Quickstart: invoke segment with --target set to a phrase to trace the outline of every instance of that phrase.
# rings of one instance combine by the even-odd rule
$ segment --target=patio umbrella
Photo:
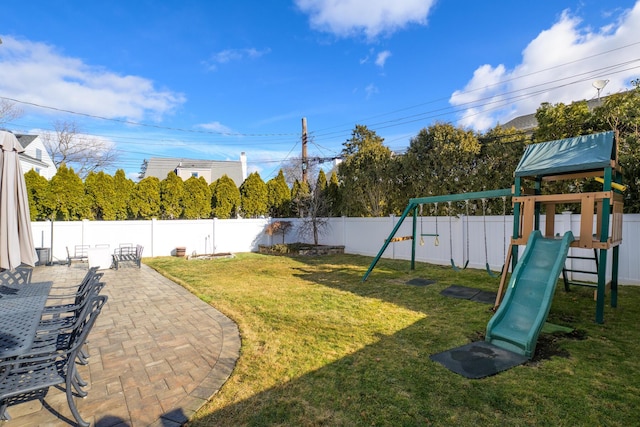
[[[0,130],[0,269],[14,269],[23,263],[31,266],[35,266],[36,254],[33,242],[28,200],[25,181],[20,164],[19,153],[25,151],[12,133]]]

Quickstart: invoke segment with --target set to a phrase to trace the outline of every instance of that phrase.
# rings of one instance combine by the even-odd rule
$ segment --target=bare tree
[[[9,101],[4,99],[0,99],[0,126],[6,123],[8,123],[20,117],[24,113],[21,109],[17,107],[15,103]]]
[[[303,201],[304,206],[304,210],[307,215],[303,217],[297,231],[299,236],[303,238],[312,238],[316,246],[318,245],[319,237],[327,232],[330,224],[328,216],[329,208],[325,190],[316,184],[312,189],[310,196]]]
[[[290,188],[291,187],[297,179],[300,183],[302,180],[302,157],[291,157],[285,162],[281,163],[281,169],[284,173],[285,179]],[[314,177],[317,173],[317,162],[308,161],[307,165],[307,177]]]
[[[43,134],[43,143],[57,168],[63,163],[73,168],[79,176],[83,178],[87,176],[89,172],[94,171],[102,170],[110,166],[114,165],[117,159],[117,151],[113,145],[108,141],[100,138],[82,133],[77,123],[70,121],[56,121],[54,124],[55,133],[51,132]]]

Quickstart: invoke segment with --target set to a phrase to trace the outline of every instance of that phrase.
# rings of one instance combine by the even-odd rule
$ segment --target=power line
[[[165,130],[169,130],[188,133],[233,136],[255,137],[274,136],[293,136],[299,134],[293,133],[285,133],[257,134],[241,133],[223,132],[200,130],[177,128],[150,124],[121,119],[110,118],[102,116],[85,113],[77,112],[70,110],[49,106],[2,96],[0,96],[0,99],[44,109],[97,119],[124,124],[158,129]]]
[[[570,65],[586,60],[591,59],[617,51],[638,45],[640,41],[632,43],[615,48],[614,48],[595,54],[578,59],[528,73],[487,85],[482,87],[460,92],[460,94],[465,95],[489,88],[506,84],[507,83],[545,72],[554,70],[565,66]],[[450,99],[450,96],[447,96],[410,106],[397,109],[390,112],[379,114],[355,121],[354,123],[359,123],[368,121],[372,119],[385,116],[431,104],[442,101],[446,101]],[[351,125],[347,123],[342,125],[337,125],[317,130],[316,132],[321,132],[338,127],[347,126]]]
[[[640,68],[639,66],[613,71],[616,68],[636,62],[640,61],[640,57],[632,60],[558,79],[507,92],[486,97],[460,104],[457,106],[448,106],[407,116],[401,117],[380,122],[369,123],[367,126],[383,129],[397,126],[460,112],[470,108],[481,108],[501,101],[500,109],[516,101],[533,97],[542,93],[575,84],[584,82],[594,78],[593,74],[606,72],[608,75],[615,74]],[[587,75],[588,77],[567,83],[541,89],[534,92],[526,93],[514,96],[509,98],[495,99],[497,97],[525,91],[538,87],[546,86],[552,83],[558,82]],[[313,133],[317,139],[325,139],[333,135],[351,132],[351,129],[347,130],[337,131],[322,134]]]
[[[454,106],[443,107],[367,124],[380,130],[461,112],[473,108],[482,109],[482,111],[465,115],[467,117],[506,107],[515,102],[536,96],[542,93],[586,81],[596,73],[609,75],[637,69],[637,66],[620,69],[640,60],[639,58],[630,60],[526,87],[477,99]],[[255,138],[279,138],[283,136],[293,136],[300,137],[300,133],[230,133],[202,130],[187,129],[149,124],[120,119],[115,119],[57,108],[0,96],[3,99],[23,104],[117,123],[178,132],[194,135]],[[480,90],[498,86],[527,77],[563,67],[640,44],[639,41],[589,56],[508,79],[485,86],[457,93],[461,95],[470,94]],[[172,143],[176,140],[151,138],[112,136],[116,142],[137,145],[165,147],[161,142]],[[353,129],[325,132],[344,125],[336,125],[310,133],[314,137],[312,142],[323,155],[323,148],[329,151],[335,151],[317,144],[317,140],[334,139],[334,135],[349,133]],[[372,116],[368,120],[387,116],[451,98],[446,97]],[[187,146],[208,147],[212,145],[227,145],[222,142],[196,142],[187,140]],[[266,160],[259,163],[281,162],[287,160],[299,142],[296,143],[283,160]],[[243,145],[264,145],[266,141],[262,139],[255,141],[243,141]],[[156,154],[128,151],[133,154],[150,155]],[[154,144],[143,141],[160,141]],[[550,84],[566,82],[550,87]],[[285,141],[273,141],[274,145]],[[405,136],[389,141],[393,142]],[[237,144],[236,140],[228,144]],[[577,80],[568,82],[571,78]],[[257,160],[249,163],[258,163]]]
[[[301,141],[296,141],[296,143],[294,145],[287,154],[284,159],[283,159],[279,161],[279,165],[267,175],[265,175],[265,177],[272,176],[278,168],[279,170],[283,162],[287,160],[291,154],[298,145],[300,142]]]
[[[113,122],[130,125],[195,134],[227,136],[250,137],[266,137],[297,136],[300,134],[294,133],[242,133],[199,130],[164,126],[107,117],[98,115],[83,113],[57,107],[48,106],[32,102],[19,100],[14,98],[0,96],[0,99],[6,100],[22,104],[44,109]],[[578,59],[535,71],[478,88],[465,91],[458,93],[461,95],[466,95],[481,90],[497,86],[545,72],[557,69],[583,61],[638,45],[640,42],[636,42],[614,48]],[[451,98],[448,96],[402,108],[372,116],[363,120],[356,120],[356,122],[365,122],[375,118],[387,116],[398,112],[405,111]],[[326,133],[319,133],[327,130],[351,124],[338,125],[314,131],[317,136],[326,136],[338,133],[345,133],[341,131]],[[400,121],[410,117],[428,114],[445,109],[441,108],[405,117],[395,119],[392,121]],[[371,126],[388,123],[389,121],[371,124]]]

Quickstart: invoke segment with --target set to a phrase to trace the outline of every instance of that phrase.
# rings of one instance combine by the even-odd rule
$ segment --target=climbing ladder
[[[572,280],[569,277],[569,273],[576,273],[593,275],[597,281],[599,266],[599,262],[598,258],[597,249],[593,249],[593,256],[584,256],[568,255],[566,260],[573,259],[582,260],[593,261],[595,265],[595,271],[569,268],[563,267],[562,273],[565,291],[569,291],[571,285],[597,288],[597,283],[590,283],[582,281]]]

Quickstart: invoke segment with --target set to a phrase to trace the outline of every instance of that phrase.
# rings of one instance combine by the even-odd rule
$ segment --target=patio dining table
[[[18,288],[0,287],[0,360],[19,356],[29,350],[32,346],[37,328],[47,301],[49,292],[52,286],[52,282],[43,282],[25,285]]]
[[[0,305],[2,299],[6,299],[25,298],[33,296],[49,295],[53,282],[51,281],[47,281],[43,282],[35,282],[26,284],[16,287],[12,286],[0,285]]]

